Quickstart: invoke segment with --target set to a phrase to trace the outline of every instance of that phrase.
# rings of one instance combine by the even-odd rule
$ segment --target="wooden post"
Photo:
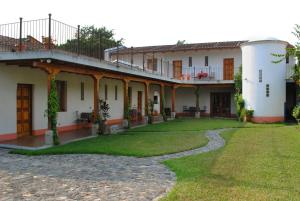
[[[145,116],[148,116],[149,110],[149,106],[148,103],[149,105],[148,101],[149,97],[148,99],[149,87],[149,82],[145,82]]]
[[[171,99],[172,97],[171,104],[171,109],[172,111],[170,112],[175,112],[175,103],[176,91],[176,87],[174,86],[172,86],[172,95]]]
[[[160,114],[164,113],[163,112],[164,107],[163,109],[164,94],[165,96],[164,89],[164,84],[161,83],[160,86]]]
[[[124,84],[124,115],[123,115],[125,119],[126,117],[125,111],[127,111],[127,109],[129,106],[129,101],[128,92],[129,84],[129,80],[125,79],[123,80]]]
[[[97,114],[99,114],[99,103],[100,95],[99,97],[100,87],[100,81],[102,77],[102,75],[96,74],[92,76],[94,84],[94,118],[93,120],[95,121],[97,117]]]

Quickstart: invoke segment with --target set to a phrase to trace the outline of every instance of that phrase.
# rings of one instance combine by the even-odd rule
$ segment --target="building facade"
[[[90,114],[99,110],[98,100],[106,100],[110,106],[108,124],[122,125],[125,108],[129,107],[132,113],[132,121],[142,121],[149,112],[149,105],[153,103],[153,115],[160,116],[163,108],[168,116],[195,116],[196,108],[196,91],[199,91],[199,100],[200,116],[230,118],[235,117],[236,113],[234,101],[234,76],[242,64],[243,68],[243,95],[248,109],[254,109],[254,122],[274,122],[283,121],[288,114],[288,109],[294,105],[293,90],[286,89],[294,83],[289,79],[292,72],[292,68],[295,63],[294,58],[289,58],[276,64],[272,60],[272,53],[284,55],[288,42],[271,39],[256,41],[239,41],[139,47],[130,48],[122,47],[116,47],[105,50],[104,59],[94,57],[77,52],[59,49],[55,44],[50,45],[50,38],[48,45],[41,39],[37,47],[30,40],[25,43],[23,37],[19,40],[12,37],[2,36],[0,42],[0,141],[17,138],[28,135],[43,135],[48,128],[48,121],[46,113],[50,79],[55,76],[60,108],[58,115],[58,132],[68,131],[90,126],[90,119],[84,124],[79,121],[83,114]]]

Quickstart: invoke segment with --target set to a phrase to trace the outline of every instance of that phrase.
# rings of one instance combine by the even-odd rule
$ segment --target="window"
[[[289,55],[286,55],[286,64],[289,64]]]
[[[205,66],[208,66],[208,56],[205,56]]]
[[[262,80],[262,70],[259,70],[259,81],[261,84]]]
[[[158,96],[156,94],[154,97],[154,101],[153,102],[154,104],[158,104]]]
[[[189,67],[192,67],[192,57],[189,57]]]
[[[81,82],[80,89],[81,87],[81,99],[83,102],[84,98],[84,82]]]
[[[108,100],[108,87],[106,83],[105,86],[105,100]]]
[[[147,59],[147,68],[150,70],[157,71],[157,59],[155,58],[153,59]]]
[[[115,89],[115,100],[119,99],[118,98],[118,86],[116,84]]]
[[[266,84],[266,97],[269,97],[270,95],[270,88],[269,84]]]
[[[67,111],[67,83],[66,81],[56,80],[57,96],[58,96],[59,106],[59,112],[63,112]]]

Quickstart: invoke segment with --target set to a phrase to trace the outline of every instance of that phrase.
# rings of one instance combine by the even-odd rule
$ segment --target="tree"
[[[97,28],[93,26],[85,26],[80,29],[79,34],[79,41],[78,38],[78,32],[76,33],[76,37],[73,39],[69,40],[64,44],[60,45],[58,48],[59,48],[84,55],[103,59],[104,55],[104,50],[110,48],[122,45],[123,43],[123,39],[119,40],[114,39],[115,34],[114,34],[113,30],[110,30],[105,27]]]
[[[186,41],[184,40],[178,40],[176,44],[177,46],[186,44]]]
[[[51,80],[49,96],[48,97],[48,109],[47,111],[48,117],[50,124],[50,129],[52,130],[53,134],[53,141],[54,145],[58,145],[60,143],[59,140],[57,132],[57,113],[59,110],[59,103],[57,94],[55,78],[52,78]]]

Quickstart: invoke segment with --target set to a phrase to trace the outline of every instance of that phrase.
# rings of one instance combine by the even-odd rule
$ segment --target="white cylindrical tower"
[[[276,57],[272,54],[286,55],[287,42],[274,39],[267,39],[265,40],[249,41],[241,45],[242,53],[242,66],[243,70],[242,75],[242,95],[245,101],[245,105],[246,109],[254,109],[253,121],[258,123],[273,122],[279,122],[284,121],[284,108],[286,97],[286,64],[285,59],[278,63],[273,63],[283,58]]]

